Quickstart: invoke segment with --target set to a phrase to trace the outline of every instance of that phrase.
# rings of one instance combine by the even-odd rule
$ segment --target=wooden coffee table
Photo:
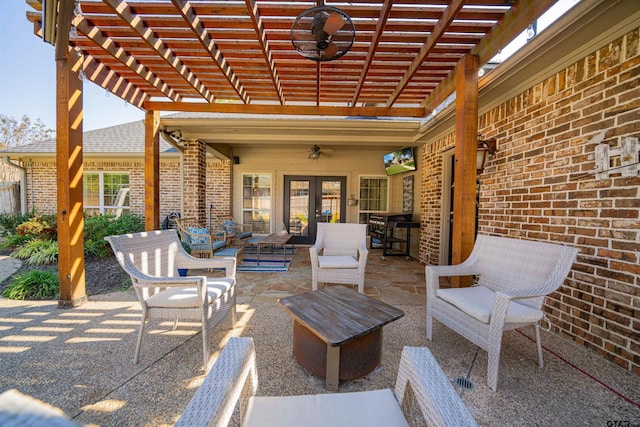
[[[293,352],[300,365],[315,375],[326,379],[326,390],[337,391],[340,380],[352,380],[363,376],[375,369],[380,364],[382,348],[382,327],[387,324],[404,316],[404,311],[343,286],[333,286],[314,291],[279,299],[278,303],[294,319],[293,336]]]
[[[273,233],[266,236],[260,238],[252,239],[253,240],[246,243],[248,244],[257,245],[257,265],[260,265],[260,261],[261,249],[263,245],[277,246],[281,246],[283,250],[283,266],[286,266],[287,258],[287,242],[295,235],[288,233]]]

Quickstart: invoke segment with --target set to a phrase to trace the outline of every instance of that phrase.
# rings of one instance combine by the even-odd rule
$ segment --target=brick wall
[[[56,213],[57,199],[57,180],[55,160],[47,161],[27,161],[25,164],[27,172],[27,211],[36,210],[43,213]]]
[[[57,201],[56,162],[52,159],[27,162],[27,202],[28,210],[35,208],[38,212],[49,213],[55,213]],[[93,161],[84,161],[84,172],[91,172],[107,171],[112,172],[129,172],[130,186],[130,200],[131,212],[144,217],[144,165],[142,161]],[[178,159],[173,160],[161,161],[160,168],[160,216],[161,222],[170,212],[181,211],[180,163]]]
[[[207,190],[206,173],[207,175],[206,154],[206,143],[198,140],[187,140],[185,143],[183,156],[184,170],[184,204],[183,217],[196,217],[199,223],[206,224],[207,222],[208,213],[205,199]]]
[[[563,286],[546,300],[545,309],[552,323],[552,331],[584,346],[630,371],[640,373],[640,177],[623,177],[618,172],[605,179],[597,179],[592,173],[595,168],[595,144],[589,141],[602,130],[607,131],[603,142],[615,148],[626,137],[640,137],[640,29],[636,29],[482,115],[479,121],[479,132],[486,138],[497,137],[498,151],[480,178],[479,233],[563,243],[580,248],[578,259]],[[440,219],[436,205],[439,196],[438,162],[442,163],[442,155],[430,160],[429,154],[439,153],[454,140],[448,137],[426,147],[423,162],[423,226]],[[427,228],[421,237],[421,259],[434,250],[437,232]]]
[[[220,216],[227,216],[232,214],[231,209],[232,204],[231,161],[227,160],[209,160],[207,163],[207,182],[206,207],[212,209],[214,214]]]
[[[422,170],[420,190],[421,216],[421,228],[419,249],[420,261],[434,265],[445,264],[447,260],[440,260],[440,243],[443,238],[441,227],[441,216],[443,196],[443,183],[444,169],[442,152],[454,147],[455,139],[452,133],[432,143],[425,146],[421,153],[421,159],[419,165],[422,165]]]

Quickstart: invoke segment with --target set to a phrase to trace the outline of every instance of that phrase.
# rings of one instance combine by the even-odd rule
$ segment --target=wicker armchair
[[[213,367],[179,419],[176,426],[227,426],[239,401],[241,424],[246,427],[255,426],[324,426],[341,427],[408,426],[407,418],[435,426],[477,426],[475,422],[436,361],[426,347],[404,347],[394,391],[387,389],[361,392],[320,394],[301,396],[255,396],[258,384],[255,349],[253,339],[231,337]],[[420,411],[412,411],[413,406],[407,402],[416,403]],[[409,400],[407,392],[409,388],[414,396]]]
[[[232,326],[235,327],[236,316],[235,303],[236,266],[234,258],[197,259],[191,256],[184,250],[174,229],[155,231],[104,237],[111,245],[118,261],[124,270],[130,275],[132,283],[142,307],[142,315],[134,358],[134,362],[138,363],[142,340],[146,321],[150,318],[167,318],[175,320],[174,329],[177,327],[178,319],[190,319],[202,322],[204,366],[206,372],[209,355],[209,331],[223,321],[227,314],[231,313]],[[193,276],[179,277],[177,268],[186,269],[203,269],[216,268],[225,269],[225,277],[217,278],[208,278],[204,276]]]
[[[478,235],[472,253],[462,264],[450,266],[426,266],[427,305],[426,330],[427,339],[431,341],[434,318],[488,352],[488,367],[487,382],[491,389],[496,390],[502,337],[503,332],[532,324],[535,330],[539,367],[543,367],[542,351],[540,339],[539,324],[544,316],[542,309],[545,296],[555,291],[564,281],[576,257],[577,249],[557,244],[483,235]],[[477,283],[474,287],[445,289],[440,288],[440,277],[477,275]]]
[[[315,291],[319,282],[346,284],[357,284],[359,293],[364,293],[364,280],[368,251],[366,247],[366,224],[342,223],[318,223],[316,242],[309,250],[312,269],[312,286]]]
[[[219,235],[224,234],[227,240],[236,246],[244,246],[244,244],[248,239],[252,238],[252,225],[239,223],[230,216],[229,215],[223,216],[218,216],[212,213],[210,215],[211,227],[212,233]]]
[[[208,228],[201,226],[195,218],[174,218],[179,231],[181,241],[189,247],[190,254],[195,257],[200,257],[211,258],[216,250],[223,248],[227,245],[226,235],[210,232]]]

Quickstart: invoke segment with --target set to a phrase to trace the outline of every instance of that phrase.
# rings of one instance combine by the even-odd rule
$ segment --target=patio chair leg
[[[426,337],[428,341],[432,341],[433,320],[431,314],[427,314],[426,321]]]
[[[232,328],[235,328],[236,326],[237,320],[236,305],[234,302],[231,307],[231,312]]]
[[[178,325],[178,320],[180,319],[176,318],[174,322],[173,329],[174,330],[176,330]]]
[[[535,332],[537,349],[539,366],[541,369],[544,367],[541,340],[540,333],[540,329],[538,324],[535,324],[534,327]]]
[[[498,374],[500,353],[500,347],[498,344],[498,347],[488,350],[488,355],[487,384],[493,391],[497,391]]]
[[[206,322],[203,322],[202,325],[203,348],[203,365],[205,373],[207,372],[208,368],[209,351],[208,340],[208,328]]]
[[[139,355],[141,347],[141,344],[144,332],[146,320],[147,320],[145,315],[143,315],[141,321],[140,328],[139,326],[139,331],[134,358],[134,362],[136,365],[139,361]]]

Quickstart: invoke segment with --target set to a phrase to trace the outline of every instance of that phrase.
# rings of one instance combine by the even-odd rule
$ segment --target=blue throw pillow
[[[209,230],[206,228],[188,227],[188,230],[191,235],[191,243],[196,244],[209,243],[210,238],[209,235]],[[204,235],[201,237],[196,235]]]
[[[222,228],[227,234],[231,234],[235,233],[237,227],[237,223],[233,220],[224,220],[222,224]]]

